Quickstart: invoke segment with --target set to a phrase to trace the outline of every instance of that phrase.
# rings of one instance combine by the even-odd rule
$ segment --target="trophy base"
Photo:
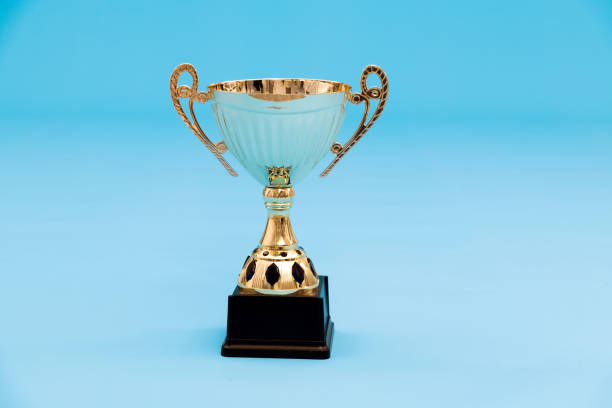
[[[234,293],[228,297],[228,313],[227,336],[220,353],[227,357],[263,357],[282,358],[327,359],[330,355],[334,326],[329,314],[328,284],[326,276],[319,276],[320,285],[316,288],[287,295],[267,295],[236,287]]]

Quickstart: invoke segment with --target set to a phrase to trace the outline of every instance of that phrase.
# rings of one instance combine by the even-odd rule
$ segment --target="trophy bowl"
[[[262,293],[279,295],[311,290],[319,286],[319,279],[313,263],[296,239],[292,229],[289,214],[294,194],[293,185],[305,178],[329,150],[336,156],[320,176],[325,177],[337,163],[367,131],[377,119],[384,108],[388,93],[388,78],[379,67],[372,65],[365,68],[361,76],[361,93],[351,93],[351,87],[344,83],[324,80],[276,78],[229,81],[210,84],[206,92],[198,92],[198,78],[195,68],[189,64],[181,64],[171,73],[170,92],[175,109],[191,130],[216,157],[232,176],[238,175],[222,155],[229,150],[248,172],[264,186],[264,200],[268,213],[267,223],[259,245],[246,259],[238,278],[238,287]],[[365,112],[356,132],[344,146],[335,141],[344,120],[347,101],[354,104],[365,103]],[[198,123],[194,111],[194,102],[209,103],[223,141],[216,144],[210,141]],[[372,73],[378,77],[382,86],[368,88],[367,79]],[[178,85],[178,80],[182,73],[190,74],[192,81],[191,85]],[[370,119],[366,122],[371,100],[380,100]],[[180,100],[186,98],[191,119],[187,116]]]

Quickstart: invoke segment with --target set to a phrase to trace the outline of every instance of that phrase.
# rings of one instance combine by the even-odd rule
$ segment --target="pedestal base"
[[[333,334],[333,324],[329,314],[328,281],[327,276],[319,276],[320,284],[317,288],[307,292],[288,295],[266,295],[236,287],[234,293],[228,297],[228,313],[227,336],[221,351],[222,355],[228,357],[263,357],[325,359],[329,358]]]

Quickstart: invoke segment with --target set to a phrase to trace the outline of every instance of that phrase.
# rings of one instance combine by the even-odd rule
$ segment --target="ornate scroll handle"
[[[226,149],[225,144],[222,142],[216,145],[211,142],[201,128],[196,118],[193,108],[193,104],[194,100],[200,103],[206,103],[211,97],[210,92],[197,92],[198,84],[198,77],[195,69],[191,64],[185,63],[178,66],[173,72],[170,79],[170,93],[174,107],[179,115],[192,131],[201,141],[217,158],[229,173],[233,176],[239,176],[222,156]],[[185,85],[177,86],[180,75],[186,71],[192,76],[192,86],[190,87]],[[182,107],[179,98],[189,98],[189,109],[193,123],[190,121]]]
[[[350,102],[356,105],[365,102],[365,111],[362,119],[357,129],[344,147],[338,143],[332,144],[332,151],[336,156],[327,168],[321,173],[321,177],[326,177],[329,173],[340,160],[363,136],[370,128],[378,118],[384,109],[387,100],[389,84],[388,79],[385,73],[380,67],[373,65],[368,65],[362,73],[360,82],[361,88],[361,93],[354,93],[350,95]],[[381,84],[381,88],[377,87],[367,88],[367,77],[373,73],[379,77]],[[370,99],[379,99],[378,104],[370,120],[366,123],[365,122],[369,112],[370,104]]]

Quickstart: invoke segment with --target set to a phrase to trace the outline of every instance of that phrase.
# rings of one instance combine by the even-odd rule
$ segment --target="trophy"
[[[238,175],[223,156],[228,150],[256,180],[264,186],[263,195],[268,215],[263,235],[258,246],[244,261],[235,290],[228,298],[228,315],[227,336],[222,348],[222,356],[310,358],[329,358],[334,326],[329,314],[327,277],[317,273],[313,262],[298,243],[291,226],[289,214],[294,194],[293,185],[302,180],[330,150],[335,156],[319,176],[325,177],[370,128],[384,109],[388,95],[388,78],[380,67],[371,64],[363,70],[360,81],[361,92],[352,94],[350,85],[334,81],[307,79],[262,79],[219,82],[208,86],[208,91],[198,91],[198,78],[195,68],[189,64],[181,64],[173,72],[170,79],[170,92],[173,104],[180,117],[232,176]],[[344,119],[347,100],[356,105],[364,102],[365,111],[357,130],[344,146],[335,141]],[[210,103],[222,140],[215,144],[205,134],[194,114],[194,103]],[[178,79],[184,73],[191,75],[192,85],[178,85]],[[381,87],[368,87],[367,80],[373,74],[378,77]],[[369,120],[370,102],[379,100]],[[186,100],[191,120],[186,113],[180,100]]]

